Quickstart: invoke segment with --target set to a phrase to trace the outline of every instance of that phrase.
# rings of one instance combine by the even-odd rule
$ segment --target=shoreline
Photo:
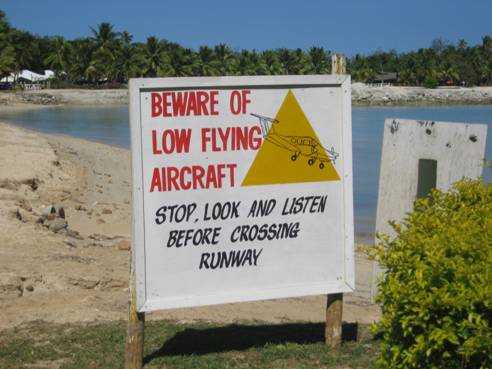
[[[369,86],[360,83],[354,83],[352,86],[352,102],[353,106],[435,106],[458,105],[492,105],[492,87],[472,87],[468,88],[460,87],[444,87],[433,89],[418,87],[387,86],[383,87]]]
[[[131,242],[131,162],[129,150],[69,136],[43,133],[0,122],[0,249],[0,306],[4,319],[0,320],[0,331],[36,320],[60,323],[123,320],[127,318],[128,277]],[[249,320],[259,320],[267,322],[302,321],[324,322],[326,295],[295,298],[167,310],[146,315],[149,320],[170,319],[178,322],[203,321],[227,323]],[[369,304],[372,264],[362,255],[356,253],[356,290],[344,298],[344,320],[368,323],[380,318],[379,306]]]
[[[360,83],[353,83],[352,88],[352,105],[358,107],[381,106],[432,106],[455,105],[492,105],[492,86],[482,87],[446,87],[431,89],[420,87],[382,86],[370,86]],[[42,90],[11,92],[13,91],[0,91],[0,108],[11,110],[26,108],[30,109],[45,106],[119,106],[128,104],[128,89],[93,90],[85,89],[47,89]]]

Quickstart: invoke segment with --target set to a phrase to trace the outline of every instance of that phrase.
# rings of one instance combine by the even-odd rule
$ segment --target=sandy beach
[[[54,322],[87,322],[126,319],[131,230],[131,206],[130,151],[66,136],[47,135],[31,131],[0,122],[0,242],[0,307],[2,311],[0,330],[35,320]],[[204,320],[218,322],[257,320],[273,322],[288,321],[324,321],[326,296],[310,297],[165,311],[149,315],[149,319],[170,319],[180,321]],[[371,264],[359,255],[357,261],[357,291],[345,297],[344,320],[368,323],[379,317],[379,307],[368,304]]]
[[[131,230],[131,200],[130,151],[66,136],[47,135],[0,123],[0,243],[0,306],[4,318],[0,320],[0,330],[38,319],[54,322],[72,322],[126,319]],[[286,321],[324,321],[326,296],[309,297],[166,311],[148,315],[150,319],[173,319],[179,321],[204,320],[222,322],[232,322],[241,320]],[[403,101],[409,104],[414,103],[492,103],[492,88],[456,89],[428,89],[397,87],[370,87],[354,83],[353,88],[353,105],[391,105]],[[0,110],[36,109],[56,105],[122,105],[127,103],[127,90],[42,90],[26,92],[0,92]],[[371,322],[379,316],[379,307],[369,304],[371,265],[363,256],[357,255],[356,266],[357,290],[345,298],[344,321]]]

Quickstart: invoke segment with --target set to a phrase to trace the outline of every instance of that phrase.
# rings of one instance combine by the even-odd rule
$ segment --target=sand
[[[131,214],[130,151],[119,148],[65,136],[41,134],[0,122],[0,237],[0,308],[2,312],[0,330],[38,319],[56,323],[107,321],[127,318],[128,278],[130,256]],[[201,320],[225,323],[249,320],[258,320],[270,322],[301,321],[324,321],[326,296],[308,297],[163,311],[147,315],[149,319],[170,319],[182,322]],[[357,281],[356,292],[345,297],[344,306],[344,321],[368,323],[379,317],[379,308],[368,303],[371,266],[365,258],[358,254],[356,263]],[[58,214],[47,214],[52,205],[63,208],[65,220]]]

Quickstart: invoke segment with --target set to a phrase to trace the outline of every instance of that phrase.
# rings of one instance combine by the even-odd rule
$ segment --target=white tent
[[[18,73],[11,73],[10,75],[0,79],[0,83],[12,83],[17,80],[21,80],[28,81],[32,83],[41,82],[49,79],[54,77],[54,72],[51,70],[44,70],[44,74],[40,74],[27,70],[23,70]]]

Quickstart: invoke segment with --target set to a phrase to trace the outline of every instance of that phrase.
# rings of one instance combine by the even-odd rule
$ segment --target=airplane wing
[[[269,134],[265,139],[270,142],[281,148],[294,152],[300,152],[299,147],[291,143],[289,139],[278,135],[273,134]]]

